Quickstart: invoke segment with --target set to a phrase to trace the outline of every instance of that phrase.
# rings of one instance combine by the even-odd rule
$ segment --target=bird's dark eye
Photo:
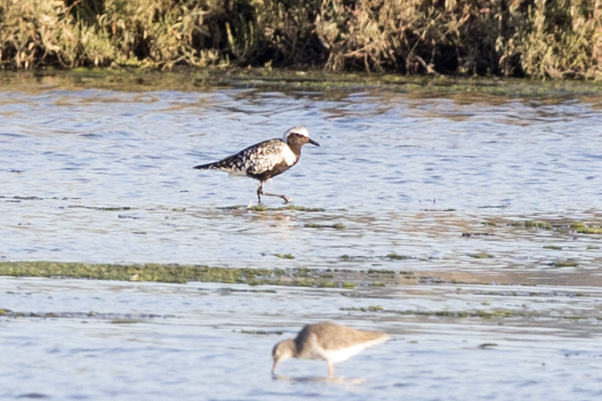
[[[297,137],[301,137],[302,135],[298,133],[293,134]]]

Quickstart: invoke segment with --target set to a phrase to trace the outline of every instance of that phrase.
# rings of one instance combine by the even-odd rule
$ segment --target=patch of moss
[[[398,255],[397,253],[393,252],[387,255],[386,254],[386,258],[393,260],[405,260],[410,258],[409,256],[403,255]]]
[[[598,227],[584,227],[580,229],[577,229],[576,231],[577,233],[588,234],[602,234],[602,228]]]
[[[544,229],[549,230],[553,229],[553,225],[551,223],[544,221],[523,221],[521,222],[514,222],[509,225],[517,227],[523,227],[529,229]]]
[[[365,256],[351,256],[346,254],[339,257],[339,258],[344,261],[357,260],[366,260],[371,259],[371,257]]]
[[[79,208],[95,210],[100,211],[126,211],[134,209],[131,207],[94,207],[79,205],[69,205],[68,208]]]
[[[281,335],[284,333],[281,331],[274,331],[254,330],[244,330],[239,331],[243,334],[262,335]]]
[[[403,310],[401,311],[393,311],[398,314],[405,315],[428,316],[442,317],[461,318],[475,318],[490,319],[495,317],[498,318],[509,318],[521,316],[528,316],[524,313],[519,313],[508,310],[497,310],[492,312],[486,311],[423,311]],[[394,312],[392,311],[386,311],[389,312]]]
[[[558,268],[565,267],[577,267],[578,265],[578,263],[574,261],[568,260],[564,260],[562,261],[557,261],[553,262],[553,266]]]
[[[370,274],[381,274],[394,275],[396,274],[395,271],[391,270],[381,269],[368,269],[367,273]]]
[[[478,313],[478,317],[488,319],[496,317],[510,318],[515,316],[515,313],[511,311],[507,310],[497,310],[493,312],[479,311]]]
[[[135,277],[135,281],[148,281],[178,283],[193,282],[234,283],[253,285],[275,285],[336,288],[354,288],[357,283],[370,286],[373,281],[377,285],[391,279],[391,271],[372,270],[371,273],[336,269],[309,269],[303,266],[289,269],[241,268],[214,267],[199,265],[158,264],[130,265],[104,264],[66,263],[60,262],[0,262],[0,275],[22,277],[60,277],[128,281]]]
[[[543,246],[543,249],[560,250],[564,249],[563,248],[559,246],[551,245],[545,245],[547,246]]]
[[[495,256],[492,255],[485,252],[481,252],[479,253],[473,254],[469,254],[470,257],[478,259],[494,258]]]
[[[222,210],[240,210],[246,208],[245,206],[237,205],[233,206],[229,206],[217,207],[217,209]]]
[[[309,228],[332,228],[338,230],[345,230],[346,226],[345,225],[341,223],[337,223],[329,225],[320,224],[312,223],[307,223],[303,226]]]
[[[43,198],[41,198],[34,196],[15,196],[11,199],[22,200],[43,200]]]
[[[125,319],[114,319],[110,321],[110,323],[115,324],[133,324],[140,323],[140,320],[134,319],[127,319],[123,318]]]
[[[274,256],[275,256],[282,259],[295,259],[295,257],[291,254],[274,254]]]
[[[326,210],[322,208],[310,208],[302,206],[299,206],[290,205],[276,209],[279,210],[291,210],[295,211],[312,212],[323,212]]]
[[[493,236],[496,234],[490,233],[471,232],[464,232],[460,235],[463,237],[470,237],[487,236]]]
[[[370,312],[374,312],[381,311],[383,310],[382,306],[376,305],[378,306],[358,307],[344,307],[338,308],[342,311],[351,311]]]
[[[289,205],[283,207],[269,208],[262,204],[257,205],[247,206],[238,205],[232,206],[219,207],[216,209],[225,210],[240,210],[261,211],[259,212],[268,211],[290,211],[313,212],[323,212],[326,210],[322,208],[313,208],[301,206]]]

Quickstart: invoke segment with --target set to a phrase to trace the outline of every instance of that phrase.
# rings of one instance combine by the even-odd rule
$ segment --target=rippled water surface
[[[566,218],[599,224],[602,199],[602,102],[569,100],[550,102],[493,98],[418,98],[400,94],[357,93],[339,94],[266,92],[250,89],[223,89],[205,92],[157,92],[135,93],[92,90],[0,93],[2,181],[0,209],[6,238],[0,246],[0,256],[12,260],[52,260],[102,262],[169,262],[256,266],[279,262],[272,255],[279,252],[296,256],[292,265],[321,266],[345,254],[360,256],[386,255],[391,252],[418,257],[457,258],[475,248],[517,256],[533,243],[503,236],[467,242],[458,235],[490,217],[531,218]],[[314,213],[286,212],[265,213],[227,208],[255,203],[256,181],[242,178],[231,179],[224,173],[192,170],[192,166],[224,157],[257,142],[279,136],[293,125],[306,125],[321,147],[306,146],[299,164],[267,185],[270,191],[290,195],[297,205],[326,210]],[[310,224],[345,224],[346,230],[304,227]],[[266,198],[268,206],[281,206],[278,198]]]
[[[343,92],[221,88],[199,92],[165,91],[132,92],[43,89],[0,91],[0,212],[1,224],[0,261],[42,260],[105,263],[179,263],[234,267],[345,269],[360,271],[382,269],[416,274],[417,282],[375,288],[337,289],[295,289],[260,287],[271,292],[232,291],[223,285],[174,285],[7,278],[1,279],[0,307],[12,312],[0,319],[1,349],[19,350],[0,360],[0,376],[8,380],[0,391],[0,397],[47,397],[55,399],[307,399],[312,398],[450,400],[595,400],[602,396],[600,329],[602,310],[602,100],[597,98],[520,98],[477,95],[420,96],[388,91]],[[353,380],[314,381],[326,368],[324,363],[289,361],[278,381],[269,376],[271,346],[309,321],[338,320],[351,325],[388,331],[397,339],[341,364],[340,372]],[[265,198],[267,210],[255,210],[257,181],[241,178],[231,179],[223,172],[192,170],[192,166],[221,159],[259,141],[281,136],[290,126],[305,125],[321,147],[305,146],[299,164],[267,185],[266,191],[290,195],[300,210],[283,209],[279,198]],[[457,314],[463,311],[512,312],[488,317]]]
[[[514,286],[474,286],[458,291],[459,286],[410,286],[352,290],[233,286],[193,283],[185,285],[2,278],[0,282],[2,305],[14,311],[35,311],[35,315],[0,317],[0,339],[2,345],[0,398],[103,399],[130,400],[196,399],[219,400],[302,400],[306,399],[375,400],[405,399],[418,400],[598,400],[602,395],[602,353],[599,316],[602,310],[600,289]],[[360,328],[386,330],[395,340],[368,350],[336,367],[336,380],[326,380],[327,364],[321,361],[283,361],[276,379],[271,378],[271,349],[276,342],[294,336],[301,322],[333,320]],[[405,310],[430,311],[473,309],[476,304],[490,311],[500,307],[518,314],[511,318],[413,316],[400,313]],[[347,311],[379,305],[380,311]],[[580,318],[563,318],[570,312],[579,314]]]

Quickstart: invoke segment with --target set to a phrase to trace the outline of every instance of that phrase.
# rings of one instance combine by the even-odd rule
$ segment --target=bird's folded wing
[[[386,341],[389,337],[384,333],[371,331],[357,330],[343,326],[335,334],[331,335],[321,336],[319,342],[320,342],[320,346],[326,350],[338,350],[344,348],[351,347],[360,344],[365,344],[374,345]]]
[[[286,144],[277,139],[264,142],[246,149],[241,152],[243,154],[246,161],[247,173],[254,174],[260,174],[272,169],[284,161],[283,153],[287,151],[290,152]]]

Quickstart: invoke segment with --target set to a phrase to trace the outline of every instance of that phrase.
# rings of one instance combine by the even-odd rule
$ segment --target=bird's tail
[[[193,169],[208,170],[218,170],[229,171],[236,167],[234,161],[232,157],[230,157],[223,160],[217,162],[195,166]]]
[[[218,162],[216,163],[212,163],[194,166],[193,169],[209,170],[212,169],[219,169],[219,167],[217,165],[220,163]]]

